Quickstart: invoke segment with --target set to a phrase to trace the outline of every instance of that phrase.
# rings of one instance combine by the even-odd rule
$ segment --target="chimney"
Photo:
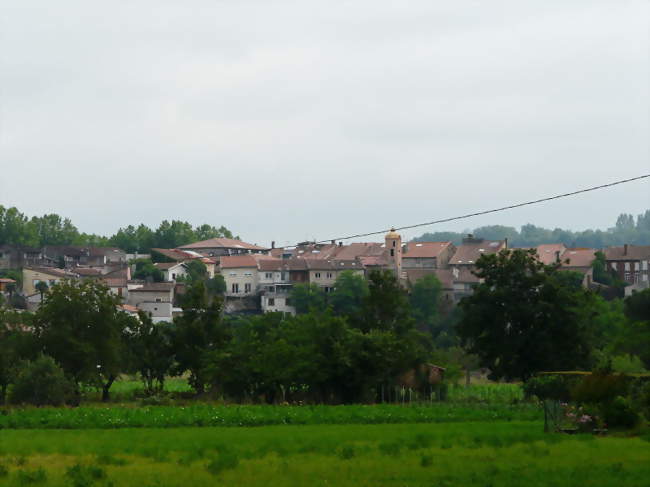
[[[505,247],[503,248],[508,249],[508,239],[509,238],[505,237],[504,242]]]
[[[559,263],[560,261],[560,252],[558,249],[556,252],[555,250],[556,262]]]
[[[336,243],[334,239],[331,240],[331,245],[336,245]]]
[[[624,244],[624,256],[627,256],[628,254],[628,244]]]
[[[275,249],[275,241],[272,241],[271,244],[271,249]]]
[[[339,247],[342,247],[343,246],[343,242],[341,241],[339,241]]]

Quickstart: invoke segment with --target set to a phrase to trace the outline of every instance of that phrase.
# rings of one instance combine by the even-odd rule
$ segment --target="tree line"
[[[171,375],[184,375],[197,394],[212,393],[238,401],[257,401],[300,400],[331,403],[372,401],[378,384],[389,384],[402,372],[425,362],[431,351],[431,337],[418,330],[410,312],[408,296],[390,272],[375,272],[370,277],[358,311],[352,315],[338,314],[328,307],[292,316],[275,313],[253,316],[226,317],[223,313],[223,298],[218,294],[210,293],[204,280],[192,282],[182,300],[183,314],[169,323],[154,324],[149,316],[141,312],[137,318],[120,311],[118,299],[97,281],[65,281],[51,287],[39,309],[33,314],[4,310],[0,316],[0,389],[3,395],[8,391],[21,390],[21,374],[30,367],[39,367],[39,376],[44,377],[43,367],[60,368],[52,377],[66,377],[73,402],[78,401],[83,385],[102,388],[104,400],[109,398],[111,386],[122,373],[138,373],[150,394],[162,391],[165,378]]]
[[[607,369],[634,373],[650,367],[650,290],[608,301],[594,291],[583,288],[574,273],[541,264],[532,251],[512,250],[480,257],[476,272],[483,281],[455,308],[446,307],[440,283],[431,274],[405,289],[390,272],[373,271],[366,279],[349,271],[341,274],[331,294],[306,284],[296,286],[290,295],[298,313],[294,316],[277,313],[231,316],[223,314],[223,288],[211,288],[206,278],[191,281],[182,299],[183,314],[169,323],[154,324],[144,312],[135,317],[120,311],[118,298],[97,281],[65,281],[50,288],[35,314],[0,308],[0,391],[14,401],[30,401],[18,394],[47,390],[55,382],[57,391],[69,391],[67,402],[79,401],[82,386],[100,387],[108,400],[111,386],[121,374],[139,374],[149,394],[161,393],[167,376],[183,375],[198,395],[212,394],[235,401],[298,401],[325,403],[373,402],[379,399],[380,392],[399,385],[400,376],[429,362],[447,367],[447,378],[464,368],[487,367],[495,379],[526,379],[541,371]],[[425,377],[414,387],[430,393]]]
[[[194,242],[218,237],[235,238],[230,230],[223,226],[217,227],[206,224],[193,227],[190,223],[178,220],[165,220],[155,229],[142,224],[136,226],[130,225],[119,229],[113,236],[104,236],[80,232],[69,218],[64,218],[56,214],[47,214],[30,218],[14,207],[6,208],[0,205],[0,245],[8,244],[21,245],[37,248],[50,245],[109,246],[117,247],[129,253],[148,253],[151,248],[174,248]]]
[[[592,229],[581,231],[574,231],[557,228],[553,229],[548,229],[529,224],[524,225],[518,230],[514,227],[495,225],[486,226],[475,228],[471,233],[478,237],[484,238],[488,240],[502,240],[508,237],[509,245],[517,247],[534,247],[546,243],[561,243],[570,248],[576,247],[601,248],[626,244],[641,245],[650,245],[650,210],[646,210],[645,213],[637,215],[636,220],[632,214],[620,214],[614,226],[606,230]],[[463,236],[469,232],[434,232],[425,234],[413,240],[418,241],[451,241],[457,245],[461,244]]]

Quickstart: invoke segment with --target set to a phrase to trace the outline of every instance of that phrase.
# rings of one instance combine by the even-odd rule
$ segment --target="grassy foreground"
[[[254,428],[225,428],[219,427],[160,429],[152,428],[105,430],[6,430],[0,431],[0,486],[42,485],[47,486],[135,486],[142,487],[189,486],[304,486],[308,485],[351,486],[636,486],[648,485],[650,481],[650,442],[642,439],[544,434],[539,421],[421,424],[270,426]]]

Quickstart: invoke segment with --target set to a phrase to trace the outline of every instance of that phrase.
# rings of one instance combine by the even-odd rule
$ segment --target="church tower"
[[[402,276],[402,244],[401,235],[396,232],[394,228],[391,228],[390,232],[385,237],[385,245],[387,252],[389,262],[398,280],[400,280]]]

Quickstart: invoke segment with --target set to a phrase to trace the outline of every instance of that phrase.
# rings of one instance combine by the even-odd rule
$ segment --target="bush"
[[[95,466],[86,466],[78,464],[68,468],[66,472],[66,477],[70,479],[72,487],[90,487],[97,481],[104,479],[106,474],[103,468]]]
[[[604,404],[602,409],[604,422],[608,427],[621,428],[633,428],[639,423],[640,419],[639,413],[635,411],[628,399],[618,396],[614,400]]]
[[[625,396],[628,388],[627,377],[621,374],[611,374],[595,372],[585,376],[572,388],[571,393],[573,399],[579,403],[586,404],[600,404],[610,402],[618,396]]]
[[[544,375],[540,376],[529,378],[524,384],[523,387],[525,397],[529,398],[535,396],[541,400],[545,400],[549,399],[553,400],[568,401],[570,394],[566,378],[556,375]]]
[[[17,378],[10,392],[9,401],[13,404],[28,404],[38,406],[61,406],[74,396],[74,386],[64,375],[63,371],[51,357],[43,355],[34,360],[24,362],[18,372]]]

